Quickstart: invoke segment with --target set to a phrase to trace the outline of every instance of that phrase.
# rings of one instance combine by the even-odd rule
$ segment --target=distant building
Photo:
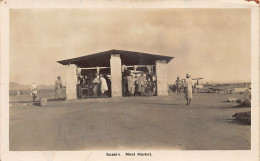
[[[168,95],[167,80],[167,65],[174,57],[165,56],[139,52],[119,50],[113,50],[106,51],[89,55],[58,61],[59,64],[65,65],[66,69],[66,89],[67,99],[75,99],[84,95],[91,96],[91,88],[94,87],[90,84],[96,76],[102,74],[106,79],[108,83],[109,89],[109,96],[114,97],[123,97],[122,81],[126,74],[132,73],[137,77],[142,74],[145,74],[147,78],[150,77],[149,80],[152,80],[154,84],[154,88],[156,95],[161,96]],[[86,90],[87,92],[83,91]]]

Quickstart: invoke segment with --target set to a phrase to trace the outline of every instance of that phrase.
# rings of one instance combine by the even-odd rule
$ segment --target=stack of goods
[[[235,117],[237,121],[238,120],[242,122],[247,124],[251,124],[251,111],[246,111],[248,112],[242,112],[236,113],[231,117]]]
[[[237,98],[235,98],[231,97],[227,99],[226,102],[236,102],[237,100]]]
[[[40,106],[43,106],[41,107],[47,106],[47,101],[48,103],[47,98],[41,97],[40,100]]]
[[[251,107],[251,100],[249,99],[239,99],[235,101],[241,105],[239,106],[246,107]]]

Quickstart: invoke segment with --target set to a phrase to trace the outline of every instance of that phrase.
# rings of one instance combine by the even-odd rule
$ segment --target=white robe
[[[101,93],[103,93],[108,90],[108,88],[106,80],[102,77],[100,78],[101,86]]]
[[[33,83],[31,86],[31,93],[37,95],[37,87],[36,83]]]
[[[188,99],[192,99],[192,90],[193,84],[192,79],[188,78],[186,78],[184,82],[185,92],[185,98]]]

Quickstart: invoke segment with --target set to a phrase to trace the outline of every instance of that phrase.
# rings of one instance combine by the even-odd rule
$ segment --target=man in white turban
[[[192,95],[192,91],[193,83],[191,77],[190,79],[191,75],[187,74],[186,75],[186,79],[184,81],[185,95],[185,99],[187,100],[187,104],[185,105],[189,105],[191,103]]]
[[[33,98],[33,101],[35,101],[37,97],[37,83],[36,85],[35,81],[33,81],[31,87],[31,94]]]

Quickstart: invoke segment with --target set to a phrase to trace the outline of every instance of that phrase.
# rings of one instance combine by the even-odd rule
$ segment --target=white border
[[[50,161],[91,160],[142,160],[161,160],[188,161],[192,160],[197,161],[219,160],[224,161],[244,161],[246,160],[251,161],[258,160],[259,152],[259,73],[259,7],[253,2],[244,2],[238,3],[237,1],[229,2],[231,1],[213,2],[196,2],[187,0],[178,2],[168,1],[161,2],[157,1],[147,2],[122,2],[110,0],[106,1],[97,1],[93,2],[81,0],[75,1],[64,1],[62,2],[46,0],[42,1],[28,0],[23,1],[19,0],[14,0],[10,1],[1,1],[1,77],[1,116],[1,157],[3,161],[16,161],[20,160],[31,161]],[[251,137],[251,150],[238,150],[234,151],[230,150],[218,151],[148,151],[153,153],[153,157],[106,157],[105,153],[110,151],[59,151],[53,152],[47,151],[21,152],[9,151],[9,95],[7,94],[9,90],[9,19],[9,8],[251,8],[251,69],[252,79],[251,77],[252,85],[252,114]],[[119,151],[123,154],[124,151]]]

